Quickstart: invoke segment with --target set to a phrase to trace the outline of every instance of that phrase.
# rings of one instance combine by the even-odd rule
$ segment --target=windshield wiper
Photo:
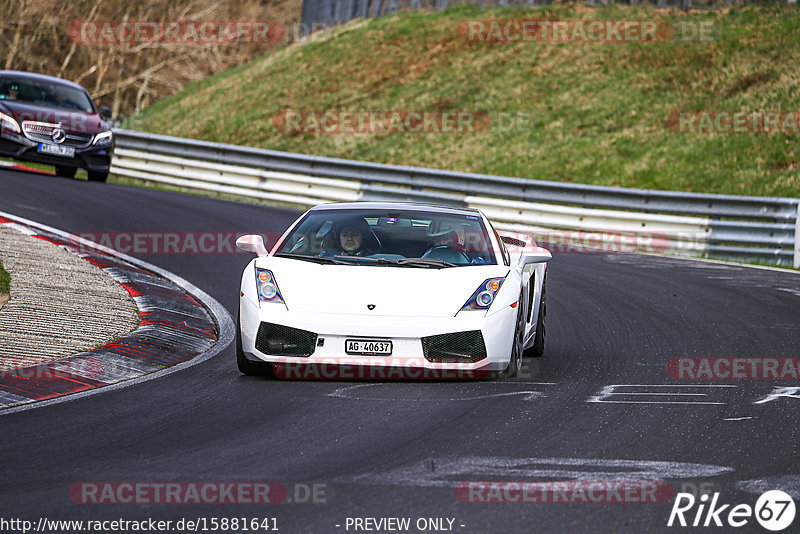
[[[457,265],[443,260],[431,258],[402,258],[404,259],[393,260],[396,265],[418,267],[434,267],[438,268],[451,267],[456,267]]]
[[[303,260],[318,263],[322,263],[342,265],[348,264],[348,262],[342,261],[338,259],[332,257],[316,256],[297,254],[287,253],[277,253],[273,256],[279,257]]]
[[[428,258],[407,258],[395,259],[349,256],[338,256],[332,257],[285,253],[275,253],[276,257],[290,258],[320,263],[343,265],[364,264],[370,264],[391,265],[405,267],[417,267],[434,268],[455,267],[458,265],[438,259]]]

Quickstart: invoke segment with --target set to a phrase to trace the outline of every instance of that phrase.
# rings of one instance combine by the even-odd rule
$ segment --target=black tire
[[[108,172],[101,172],[87,171],[88,181],[95,182],[106,182],[108,176]]]
[[[260,376],[269,377],[273,376],[272,369],[272,364],[263,363],[263,364],[252,362],[245,357],[242,344],[241,335],[241,330],[239,317],[237,315],[236,338],[236,358],[238,370],[243,374],[249,376]]]
[[[74,178],[78,169],[74,167],[68,167],[56,166],[55,171],[57,176],[67,178]]]
[[[522,368],[523,347],[524,337],[524,325],[525,321],[523,311],[523,299],[521,295],[517,308],[518,309],[516,325],[514,335],[514,340],[512,347],[511,359],[506,369],[502,371],[493,373],[493,378],[500,379],[506,379],[516,377]]]
[[[525,351],[525,356],[532,357],[540,357],[544,354],[546,331],[546,277],[545,279],[545,283],[543,283],[540,307],[537,319],[536,331],[533,345]]]

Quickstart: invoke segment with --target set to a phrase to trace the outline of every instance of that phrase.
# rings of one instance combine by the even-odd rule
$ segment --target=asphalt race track
[[[275,518],[280,532],[354,532],[346,518],[451,518],[453,531],[468,533],[545,532],[676,532],[691,530],[666,526],[673,503],[499,503],[463,502],[456,489],[464,481],[662,480],[676,492],[720,493],[720,502],[753,505],[762,491],[780,488],[800,498],[800,389],[798,380],[675,380],[667,374],[668,361],[684,357],[800,357],[800,274],[643,255],[556,253],[549,270],[547,346],[544,358],[526,361],[522,378],[504,382],[381,383],[313,381],[273,381],[239,375],[232,346],[192,368],[127,388],[0,417],[0,508],[4,518],[92,519]],[[0,210],[72,232],[282,232],[298,212],[148,189],[70,180],[20,171],[0,170]],[[91,482],[278,482],[288,489],[282,504],[81,504],[69,499],[72,484]],[[132,254],[181,276],[220,301],[235,318],[241,270],[251,257],[245,254]],[[753,520],[737,532],[766,532]],[[306,489],[318,483],[317,502],[306,498]]]

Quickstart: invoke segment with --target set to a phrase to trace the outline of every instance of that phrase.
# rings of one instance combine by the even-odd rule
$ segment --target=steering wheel
[[[421,257],[424,258],[438,259],[449,263],[460,264],[470,264],[471,262],[470,258],[464,253],[446,245],[438,245],[440,246],[435,246],[426,251]]]

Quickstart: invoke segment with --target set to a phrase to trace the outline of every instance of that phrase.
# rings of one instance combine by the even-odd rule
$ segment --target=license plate
[[[381,340],[359,339],[346,339],[346,353],[349,354],[376,355],[391,355],[392,351],[392,345],[391,341]]]
[[[74,158],[75,154],[75,148],[67,146],[53,145],[43,143],[39,143],[38,148],[38,152],[46,154],[59,156],[63,157]]]

